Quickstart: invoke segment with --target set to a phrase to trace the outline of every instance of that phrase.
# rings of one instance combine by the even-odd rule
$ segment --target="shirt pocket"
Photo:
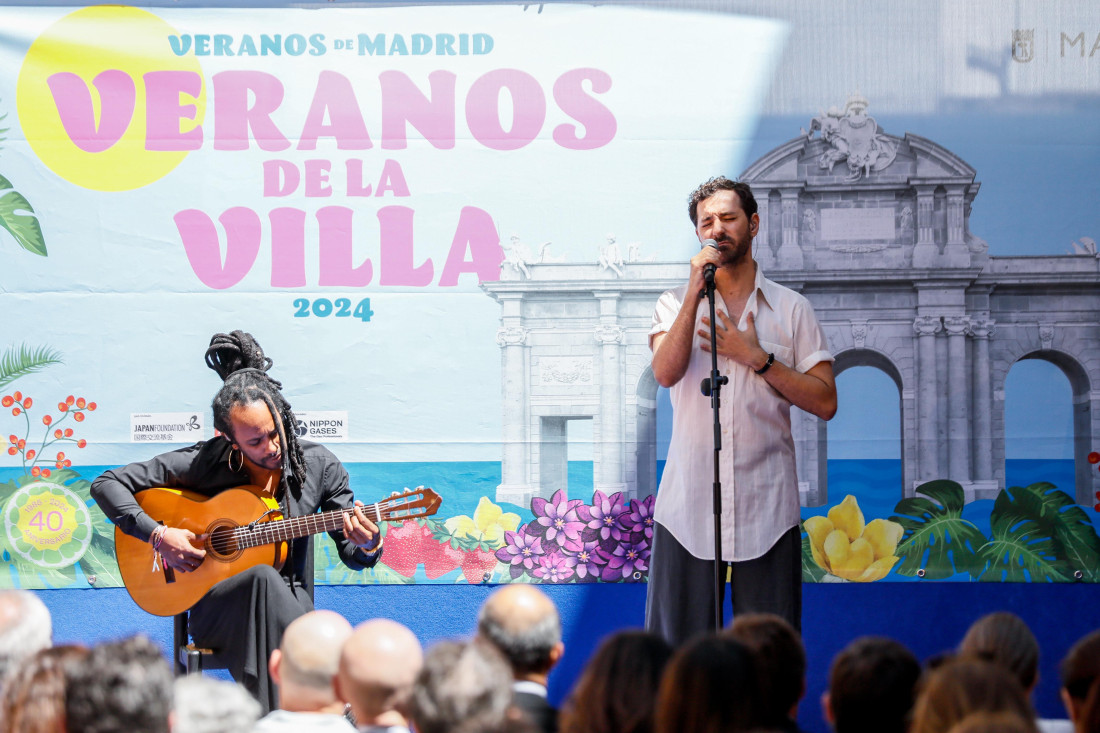
[[[760,339],[759,344],[766,352],[774,354],[775,361],[780,362],[786,366],[792,368],[794,367],[793,361],[794,353],[793,348]]]

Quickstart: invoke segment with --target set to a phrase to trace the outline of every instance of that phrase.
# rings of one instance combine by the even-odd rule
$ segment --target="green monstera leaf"
[[[0,174],[0,226],[7,230],[25,250],[41,256],[47,256],[46,245],[38,218],[29,202],[22,194],[14,190],[13,184]]]
[[[821,582],[827,573],[824,569],[819,566],[812,556],[811,541],[804,528],[801,528],[803,532],[801,542],[801,558],[802,576],[803,582]]]
[[[1100,557],[1100,542],[1088,518],[1069,496],[1048,483],[1042,482],[1026,487],[1009,487],[997,496],[991,516],[992,539],[978,553],[988,565],[980,580],[1019,582],[1033,581],[1064,582],[1073,580],[1073,572],[1079,569],[1095,578],[1097,561]]]
[[[891,520],[902,525],[904,534],[895,553],[903,560],[894,570],[900,575],[913,576],[923,569],[925,578],[942,579],[963,571],[977,578],[985,565],[976,553],[987,542],[987,538],[974,524],[962,518],[964,503],[964,491],[957,482],[946,480],[938,480],[919,485],[915,492],[929,498],[913,497],[902,499],[896,506]]]

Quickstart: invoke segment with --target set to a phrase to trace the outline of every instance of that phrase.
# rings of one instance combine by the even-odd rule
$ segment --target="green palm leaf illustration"
[[[902,562],[894,569],[900,575],[915,576],[923,567],[926,579],[941,579],[965,571],[976,578],[985,565],[977,555],[978,549],[987,543],[987,538],[974,524],[962,518],[964,495],[962,487],[954,481],[938,480],[919,485],[915,492],[930,498],[912,497],[902,499],[895,507],[895,515],[889,519],[902,525],[904,534],[896,552]]]
[[[10,181],[0,174],[0,226],[7,230],[25,250],[39,255],[47,256],[46,245],[38,218],[29,202],[22,194],[16,191]]]
[[[1026,581],[1067,581],[1072,579],[1073,571],[1079,569],[1095,574],[1095,563],[1100,554],[1100,542],[1088,518],[1069,496],[1048,483],[1042,482],[1026,487],[1011,487],[1004,490],[997,497],[991,517],[992,539],[978,554],[989,564],[981,579],[1017,582]]]
[[[59,353],[48,347],[40,347],[33,349],[21,344],[18,348],[12,347],[6,349],[0,357],[0,389],[19,378],[39,371],[51,365],[63,363]]]

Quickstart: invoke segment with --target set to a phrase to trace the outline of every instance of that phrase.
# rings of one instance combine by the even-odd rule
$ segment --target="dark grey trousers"
[[[713,630],[715,599],[714,561],[699,559],[691,554],[658,522],[654,535],[646,602],[646,629],[662,636],[675,647],[696,635]],[[801,556],[801,530],[796,526],[787,531],[763,556],[748,561],[727,563],[732,569],[730,577],[733,613],[770,612],[785,618],[800,632],[802,595]],[[725,585],[722,586],[722,601],[725,608]]]

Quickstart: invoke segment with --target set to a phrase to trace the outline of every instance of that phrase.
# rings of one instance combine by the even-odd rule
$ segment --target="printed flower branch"
[[[23,416],[26,427],[22,438],[15,434],[8,435],[8,455],[21,455],[24,472],[33,477],[50,477],[52,472],[50,467],[37,464],[49,462],[45,457],[46,449],[59,443],[73,443],[81,450],[88,444],[85,439],[76,437],[73,428],[61,426],[70,417],[76,422],[83,422],[87,413],[96,410],[96,403],[86,401],[84,397],[69,396],[57,406],[58,414],[56,418],[48,413],[40,417],[45,430],[37,449],[27,447],[32,428],[31,412],[34,402],[30,396],[25,396],[19,391],[0,397],[0,406],[10,409],[14,417]],[[52,460],[55,470],[71,467],[72,461],[59,449]]]

